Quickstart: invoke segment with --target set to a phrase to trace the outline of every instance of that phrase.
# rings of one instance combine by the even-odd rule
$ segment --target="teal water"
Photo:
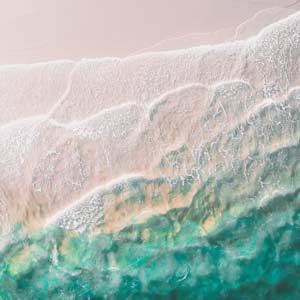
[[[300,299],[300,200],[299,189],[291,193],[276,196],[259,208],[255,206],[244,211],[237,217],[228,214],[221,216],[215,229],[207,234],[197,221],[203,216],[203,209],[197,209],[197,203],[201,198],[201,190],[194,198],[192,205],[188,208],[171,210],[167,214],[153,217],[143,224],[133,225],[114,235],[106,234],[74,234],[55,228],[28,235],[22,234],[22,226],[17,226],[7,246],[2,250],[0,264],[0,300],[55,299],[146,299],[191,299],[195,300],[206,299],[216,300],[221,299],[256,299],[289,300]]]

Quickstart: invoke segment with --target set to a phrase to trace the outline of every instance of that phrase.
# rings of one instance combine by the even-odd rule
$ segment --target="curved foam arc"
[[[223,33],[227,36],[226,41],[230,40],[231,35],[234,31],[234,28],[227,28],[225,29],[221,29],[214,32],[200,33],[191,33],[179,36],[170,37],[158,42],[155,44],[145,48],[135,51],[128,56],[132,56],[144,53],[151,52],[155,52],[168,51],[176,49],[182,49],[187,48],[198,47],[201,45],[206,45],[219,44],[225,41],[223,39],[218,39],[218,35]],[[212,36],[217,35],[215,42],[205,43],[200,39],[206,37],[211,40]],[[190,39],[188,38],[197,40],[194,42],[186,42],[190,45],[183,44],[185,39]],[[175,42],[176,47],[168,45],[169,43],[172,45],[172,42]],[[180,46],[176,45],[177,40],[180,42]]]
[[[218,30],[214,32],[198,33],[191,33],[179,36],[179,35],[165,39],[156,43],[151,46],[141,49],[130,54],[131,56],[147,52],[153,52],[166,51],[196,47],[203,45],[211,45],[218,44],[235,40],[247,39],[253,36],[264,27],[273,23],[278,20],[288,16],[295,12],[295,9],[279,6],[275,6],[257,12],[254,16],[235,27],[232,27]],[[263,24],[256,24],[259,20]]]
[[[235,28],[234,33],[233,40],[243,39],[248,38],[255,35],[260,28],[261,29],[264,27],[291,15],[296,12],[294,11],[296,10],[285,8],[287,7],[271,7],[273,8],[268,8],[257,12],[254,16],[249,19],[246,20]],[[255,28],[253,28],[254,24],[259,28],[259,29]],[[262,22],[262,24],[256,24],[260,22]],[[266,17],[269,16],[269,18]]]
[[[78,65],[78,63],[73,62],[73,66],[71,70],[68,75],[67,81],[67,85],[65,90],[61,97],[62,98],[59,98],[52,108],[50,110],[47,114],[51,116],[52,114],[59,106],[64,99],[65,98],[66,98],[70,91],[72,83],[72,77],[76,70],[76,68]]]
[[[97,194],[108,189],[110,189],[131,180],[143,178],[143,174],[127,174],[123,176],[121,176],[112,180],[101,186],[97,186],[96,188],[84,195],[79,199],[63,209],[56,214],[48,218],[47,219],[44,226],[49,226],[54,225],[59,222],[59,219],[65,218],[68,213],[73,210],[77,208],[82,204],[86,203],[92,197],[96,194]],[[82,213],[81,209],[79,211]],[[94,209],[94,207],[91,208]]]

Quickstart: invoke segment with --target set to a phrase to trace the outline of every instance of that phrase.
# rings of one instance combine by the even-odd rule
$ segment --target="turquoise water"
[[[17,226],[8,245],[2,250],[0,268],[0,299],[24,300],[29,299],[149,299],[213,299],[266,299],[291,300],[300,298],[300,200],[299,189],[294,192],[272,198],[264,206],[251,208],[236,217],[227,214],[219,218],[218,224],[212,232],[207,233],[198,223],[199,218],[203,217],[203,209],[197,209],[197,203],[201,197],[201,191],[194,200],[190,208],[174,209],[163,215],[153,217],[143,224],[133,225],[114,235],[106,234],[74,234],[55,228],[42,232],[26,235],[22,233],[22,226]]]

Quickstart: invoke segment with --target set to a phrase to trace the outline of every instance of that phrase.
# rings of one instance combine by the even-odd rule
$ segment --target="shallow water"
[[[0,282],[2,299],[165,299],[253,299],[254,295],[256,299],[299,299],[300,293],[299,281],[300,277],[300,200],[299,189],[294,192],[275,197],[265,206],[260,208],[256,207],[237,217],[227,216],[219,220],[219,224],[213,232],[207,234],[195,219],[203,217],[203,212],[193,208],[172,210],[166,215],[153,217],[144,224],[131,226],[114,235],[104,234],[91,235],[85,234],[71,234],[62,230],[50,229],[27,236],[21,233],[21,225],[11,237],[9,246],[2,250],[1,256],[5,257],[1,262]],[[196,201],[202,201],[200,196]]]

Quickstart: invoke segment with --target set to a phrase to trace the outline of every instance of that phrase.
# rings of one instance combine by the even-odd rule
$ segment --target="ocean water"
[[[300,198],[299,189],[293,192],[277,196],[271,199],[262,207],[253,207],[237,217],[232,215],[221,218],[216,229],[208,235],[198,223],[205,213],[202,209],[195,209],[196,202],[202,201],[201,191],[195,198],[191,208],[175,209],[165,215],[153,217],[143,224],[129,226],[115,235],[105,234],[90,235],[86,234],[71,234],[61,229],[52,228],[30,235],[22,234],[22,226],[18,226],[5,249],[1,251],[0,285],[2,288],[0,292],[1,299],[180,299],[299,299],[300,293]]]

